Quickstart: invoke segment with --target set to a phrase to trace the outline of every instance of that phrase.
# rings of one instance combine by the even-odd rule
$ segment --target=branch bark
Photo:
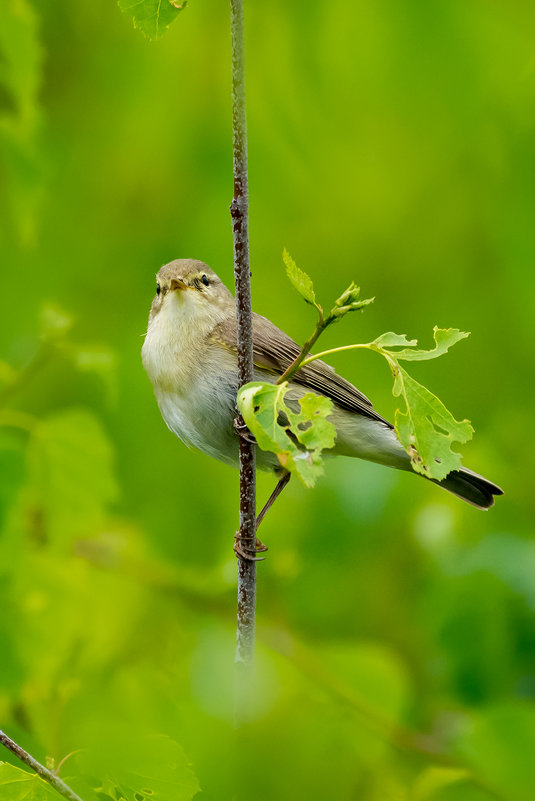
[[[230,207],[233,226],[235,285],[238,332],[237,340],[238,358],[238,379],[240,387],[253,380],[253,350],[248,227],[248,188],[244,48],[243,0],[231,0],[232,71],[233,151],[234,196]],[[238,558],[238,605],[236,659],[238,675],[238,694],[244,692],[250,676],[254,651],[256,603],[256,562]],[[256,461],[255,445],[240,436],[240,542],[243,549],[254,552],[256,539]],[[244,424],[240,415],[239,424]]]
[[[48,769],[40,763],[32,756],[10,738],[2,731],[0,731],[0,742],[16,756],[20,760],[54,788],[59,794],[70,801],[83,801],[80,797],[53,772]]]

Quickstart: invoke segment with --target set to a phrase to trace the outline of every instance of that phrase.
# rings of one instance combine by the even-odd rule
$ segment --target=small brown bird
[[[151,307],[147,332],[142,350],[142,360],[153,386],[159,407],[166,424],[184,443],[233,466],[238,466],[238,434],[234,426],[238,385],[237,354],[237,323],[234,297],[213,271],[201,261],[181,258],[166,265],[158,271],[156,295]],[[300,369],[290,381],[289,401],[296,400],[309,391],[326,396],[334,402],[334,409],[329,418],[337,430],[335,447],[328,453],[360,458],[413,473],[409,456],[399,442],[392,425],[376,412],[368,398],[325,363],[318,360]],[[255,380],[275,382],[300,353],[300,348],[293,340],[264,317],[253,314]],[[500,487],[463,466],[435,483],[478,508],[486,509],[493,505],[495,495],[504,494]],[[257,467],[281,474],[281,466],[275,454],[258,450]]]

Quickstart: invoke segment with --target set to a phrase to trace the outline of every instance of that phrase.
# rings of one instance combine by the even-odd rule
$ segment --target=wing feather
[[[392,428],[392,425],[375,411],[370,400],[347,380],[337,374],[332,367],[319,359],[302,368],[291,379],[294,383],[299,384],[310,390],[324,395],[330,398],[340,407],[381,422]],[[281,375],[300,353],[300,347],[287,335],[267,319],[257,314],[253,314],[253,348],[254,362],[257,367],[276,375]],[[237,321],[233,319],[218,323],[211,334],[214,340],[235,352],[237,347]]]

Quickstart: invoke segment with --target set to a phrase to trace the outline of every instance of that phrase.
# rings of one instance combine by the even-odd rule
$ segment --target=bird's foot
[[[263,561],[265,557],[257,557],[256,554],[260,552],[265,552],[269,548],[265,545],[256,537],[255,548],[253,549],[248,545],[242,544],[239,531],[235,534],[233,551],[237,557],[246,561]]]
[[[256,444],[256,440],[246,425],[240,418],[235,418],[233,422],[234,429],[241,438],[248,442],[252,444]]]
[[[255,546],[256,548],[256,552],[265,552],[269,550],[269,547],[264,544],[257,538],[256,537],[256,542]]]

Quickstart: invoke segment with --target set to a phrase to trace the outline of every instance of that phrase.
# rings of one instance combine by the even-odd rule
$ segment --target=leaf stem
[[[254,379],[248,224],[248,191],[247,136],[245,90],[243,0],[230,0],[231,16],[232,60],[233,163],[234,194],[230,209],[233,223],[234,265],[237,315],[238,385],[243,386]],[[236,660],[237,672],[237,705],[242,700],[246,705],[254,652],[256,605],[256,562],[238,558],[238,598]],[[254,553],[256,541],[256,457],[255,444],[240,436],[239,444],[240,460],[240,525],[239,536],[242,549]],[[244,424],[239,414],[238,424]],[[238,710],[237,718],[243,718]]]
[[[0,743],[13,753],[17,758],[34,771],[42,779],[48,783],[62,796],[70,801],[83,801],[61,778],[45,767],[2,731],[0,729]]]
[[[383,352],[372,343],[365,343],[363,344],[355,344],[338,347],[326,350],[317,354],[312,355],[302,361],[300,366],[306,366],[306,365],[331,354],[350,350],[365,349],[375,350],[385,355]]]
[[[303,345],[299,354],[295,359],[278,379],[276,383],[279,385],[288,380],[303,366],[317,357],[306,358],[310,350],[329,323],[320,315],[320,319],[316,325],[316,329],[310,338]]]

